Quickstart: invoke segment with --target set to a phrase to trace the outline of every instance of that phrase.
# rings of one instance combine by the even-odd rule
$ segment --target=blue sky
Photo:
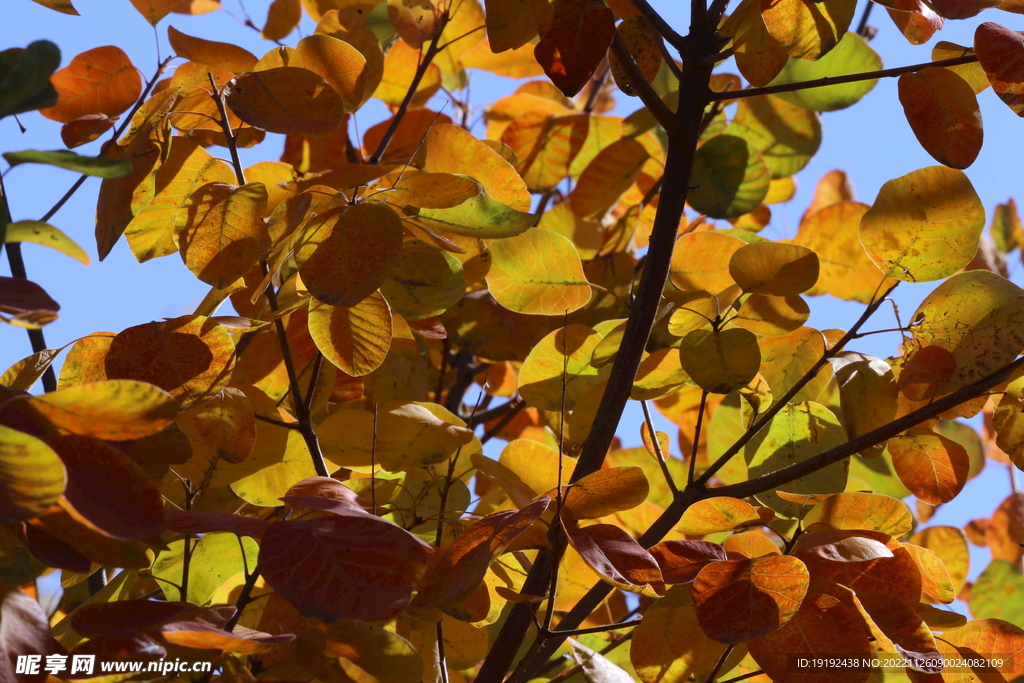
[[[122,239],[103,263],[97,261],[93,230],[98,179],[91,179],[51,221],[81,244],[94,261],[90,268],[41,247],[24,245],[28,276],[43,286],[62,306],[61,318],[44,329],[51,348],[98,330],[116,331],[151,320],[190,313],[209,289],[193,277],[175,255],[138,265]],[[50,39],[62,49],[62,66],[82,50],[113,44],[125,50],[147,78],[154,72],[159,56],[170,54],[165,32],[169,24],[190,35],[237,43],[259,56],[274,46],[227,13],[242,17],[240,0],[223,0],[226,11],[199,17],[169,15],[154,31],[126,0],[74,0],[82,17],[60,15],[28,0],[6,0],[1,48],[24,46],[36,39]],[[883,79],[856,107],[823,115],[824,141],[816,158],[797,177],[799,192],[789,204],[774,207],[773,220],[763,234],[772,239],[792,237],[818,178],[833,168],[845,169],[856,187],[858,200],[870,203],[885,181],[937,163],[920,148],[901,111],[894,79]],[[987,139],[978,160],[967,171],[990,216],[995,205],[1021,193],[1017,164],[1024,147],[1024,123],[989,90],[979,96]],[[1024,17],[991,9],[972,20],[951,22],[926,46],[911,46],[895,28],[882,7],[874,7],[870,23],[880,29],[871,45],[889,67],[929,61],[931,44],[941,39],[971,46],[975,27],[982,21],[993,21],[1024,30]],[[24,164],[4,176],[14,220],[39,219],[77,178],[71,172]],[[940,510],[933,523],[961,525],[972,518],[987,516],[1010,489],[1006,467],[990,462],[984,474],[970,483],[960,498]],[[28,130],[21,134],[13,118],[0,120],[0,151],[61,148],[58,124],[33,113],[21,117]],[[863,307],[822,296],[811,301],[812,317],[809,324],[820,329],[850,326]],[[509,92],[515,87],[510,80],[479,72],[472,73],[472,102],[477,108]],[[31,352],[23,330],[3,325],[0,329],[0,371]],[[905,321],[910,318],[919,301],[934,288],[934,284],[902,284],[895,294]],[[883,357],[896,353],[897,335],[875,335],[857,342],[854,349]],[[671,24],[685,32],[687,3],[677,0],[650,0]],[[269,135],[267,142],[251,150],[241,150],[244,165],[279,156],[282,142]],[[627,445],[639,444],[640,407],[632,402],[619,432]],[[360,132],[386,117],[384,107],[372,100],[357,116]],[[242,0],[256,24],[262,24],[270,0]],[[896,326],[885,307],[865,329],[882,329]],[[636,99],[619,95],[617,114],[626,115],[641,106]],[[1010,256],[1010,276],[1020,285],[1023,270],[1016,254]],[[972,574],[979,572],[988,552],[976,552]],[[96,154],[98,142],[77,150],[84,154]],[[6,258],[0,260],[0,275],[10,275]],[[301,28],[304,36],[313,30],[307,18]],[[226,150],[215,148],[211,152],[227,157]]]

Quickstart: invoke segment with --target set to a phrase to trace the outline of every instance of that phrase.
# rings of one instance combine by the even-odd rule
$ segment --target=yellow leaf
[[[704,291],[710,294],[718,294],[735,283],[729,271],[729,265],[732,255],[746,244],[738,238],[710,231],[703,231],[685,234],[676,241],[670,268],[670,277],[674,285],[684,291]]]
[[[504,131],[500,140],[512,148],[518,161],[516,167],[530,191],[535,192],[548,190],[558,184],[567,176],[572,162],[585,143],[589,128],[590,115],[586,114],[572,114],[565,116],[555,116],[543,111],[529,111],[514,119]]]
[[[89,255],[76,243],[58,228],[43,222],[38,221],[24,220],[6,225],[5,242],[10,243],[33,243],[49,247],[76,260],[85,265],[90,265]]]
[[[553,491],[557,486],[567,484],[577,461],[567,456],[559,456],[558,451],[537,441],[521,439],[511,441],[504,449],[499,458],[499,463],[515,474],[537,496]],[[559,481],[559,469],[561,469],[561,478]]]
[[[816,285],[807,292],[811,295],[829,294],[841,299],[870,303],[877,292],[885,290],[892,280],[885,278],[879,268],[868,256],[860,242],[859,233],[861,218],[869,209],[868,205],[847,201],[839,201],[804,216],[793,243],[807,247],[818,255],[820,266],[820,274]]]
[[[392,46],[384,57],[382,79],[372,95],[392,107],[398,107],[403,101],[415,75],[421,55],[420,51],[410,47],[402,40]],[[431,63],[419,83],[415,95],[412,100],[412,106],[417,107],[425,106],[427,102],[441,87],[441,70],[436,64]]]
[[[401,401],[393,401],[379,405],[377,417],[377,436],[374,444],[374,414],[365,410],[342,410],[328,417],[318,428],[325,457],[337,466],[369,471],[371,461],[375,456],[377,466],[389,471],[406,470],[445,461],[461,447],[471,442],[474,436],[472,431],[464,427],[449,423],[437,417],[423,405]]]
[[[324,13],[316,28],[315,34],[326,34],[343,41],[356,48],[365,57],[365,81],[362,99],[360,104],[364,104],[374,93],[381,82],[385,68],[383,51],[380,43],[368,24],[365,12],[354,7],[332,9]]]
[[[222,183],[210,183],[195,191],[183,205],[183,223],[175,226],[176,238],[183,262],[196,277],[216,288],[224,288],[236,281],[267,255],[270,245],[263,218],[266,214],[267,194],[263,183],[252,183],[238,187]]]
[[[0,469],[3,473],[0,484],[0,522],[7,524],[22,522],[38,515],[57,502],[65,490],[66,478],[65,468],[59,456],[41,440],[23,432],[0,425]]]
[[[887,276],[910,282],[932,281],[950,276],[968,264],[975,255],[986,220],[984,207],[970,181],[962,171],[934,165],[884,183],[875,202],[861,220],[860,239],[868,254]]]
[[[274,0],[268,9],[267,18],[260,35],[265,39],[278,41],[286,37],[299,26],[302,15],[302,9],[300,0]]]
[[[600,381],[598,377],[599,371],[590,364],[590,358],[600,339],[600,335],[586,325],[572,324],[550,333],[535,345],[520,370],[518,390],[522,398],[535,407],[547,410],[558,411],[562,410],[563,381],[565,385],[565,410],[572,410],[585,393]]]
[[[389,276],[381,286],[380,292],[393,310],[407,320],[419,320],[439,315],[459,301],[465,293],[466,287],[462,266],[455,257],[425,242],[416,239],[404,242],[399,256]]]
[[[535,315],[559,315],[573,312],[590,302],[592,294],[590,285],[584,273],[578,252],[567,238],[547,230],[531,229],[517,236],[495,241],[489,246],[493,262],[486,278],[491,295],[503,306],[513,311]]]
[[[187,35],[169,25],[168,30],[168,38],[171,46],[179,57],[196,62],[238,73],[251,70],[257,61],[256,57],[246,50],[234,44],[211,41]]]
[[[307,69],[322,77],[344,100],[347,111],[353,111],[359,107],[369,95],[365,93],[367,82],[367,59],[356,48],[340,39],[330,35],[318,34],[301,39],[289,60],[288,65]]]
[[[145,437],[160,431],[172,422],[177,414],[177,403],[171,395],[157,387],[145,382],[126,380],[108,380],[101,382],[77,385],[28,399],[29,403],[52,425],[63,432],[114,440],[127,440]]]
[[[520,79],[544,75],[543,67],[536,61],[534,54],[534,45],[526,43],[517,48],[498,54],[493,53],[489,42],[486,38],[466,52],[462,54],[460,60],[464,68],[472,68],[485,70],[500,76]]]
[[[131,0],[132,4],[139,12],[150,24],[155,26],[160,20],[175,9],[180,4],[180,0]]]
[[[309,306],[309,331],[317,346],[328,360],[347,374],[354,377],[364,376],[379,367],[391,347],[392,331],[392,314],[386,300],[379,292],[374,292],[364,300],[350,307],[333,307],[311,298]]]
[[[725,394],[747,385],[757,374],[762,359],[755,334],[740,328],[721,330],[692,330],[683,339],[679,351],[682,369],[687,372],[694,383],[711,393]]]
[[[295,257],[304,284],[311,294],[324,303],[340,307],[356,305],[381,286],[399,258],[402,249],[403,231],[401,220],[393,210],[381,204],[365,202],[352,206],[333,209],[310,220],[297,242]]]
[[[747,293],[774,296],[786,296],[800,294],[814,285],[818,278],[819,264],[817,255],[809,249],[798,245],[769,242],[760,242],[746,245],[737,250],[731,258],[729,267],[730,273],[737,284]]]
[[[604,215],[636,181],[649,156],[647,149],[637,139],[627,138],[613,143],[601,150],[585,168],[579,178],[570,196],[571,205],[575,214],[589,220],[600,220]]]
[[[725,531],[734,531],[742,528],[761,524],[761,520],[755,507],[740,499],[724,497],[716,497],[699,501],[688,507],[675,527],[681,532],[687,534],[703,535]]]

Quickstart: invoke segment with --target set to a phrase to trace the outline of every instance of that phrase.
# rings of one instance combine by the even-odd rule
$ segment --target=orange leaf
[[[779,547],[769,537],[757,530],[732,534],[721,544],[726,551],[728,559],[735,559],[746,558],[751,559],[771,555],[781,554]]]
[[[663,58],[659,46],[660,36],[653,31],[648,21],[642,15],[636,14],[624,19],[617,29],[622,37],[628,51],[635,61],[645,79],[649,83],[655,79],[662,65]],[[615,55],[609,52],[609,59],[612,75],[619,88],[628,95],[637,96],[635,85],[630,83],[628,74]]]
[[[530,191],[543,191],[554,187],[568,175],[571,163],[582,148],[587,138],[590,116],[586,114],[576,114],[565,116],[554,116],[544,111],[531,110],[521,115],[512,121],[502,134],[501,141],[512,148],[518,161],[516,167]]]
[[[250,655],[264,653],[294,640],[296,636],[292,634],[271,635],[259,632],[247,632],[243,638],[238,633],[230,633],[207,623],[199,621],[180,621],[160,627],[160,637],[171,643],[188,648],[217,651],[242,655]],[[244,632],[249,629],[238,629]]]
[[[268,10],[267,19],[261,33],[262,38],[277,41],[283,39],[296,29],[302,18],[301,0],[273,0]]]
[[[585,168],[570,196],[571,207],[576,215],[589,220],[601,220],[604,215],[636,181],[649,156],[647,149],[637,139],[625,138],[615,142],[601,150],[595,158]]]
[[[913,517],[906,505],[898,499],[871,493],[849,492],[829,496],[808,512],[804,519],[806,527],[820,521],[836,529],[851,530],[868,530],[898,537],[910,531],[913,526]]]
[[[178,56],[199,63],[220,68],[237,73],[251,70],[257,61],[256,57],[246,50],[236,45],[207,40],[187,35],[177,30],[172,26],[168,26],[168,38],[171,46]]]
[[[136,9],[150,24],[155,26],[160,20],[173,11],[181,4],[181,0],[131,0],[132,4]]]
[[[216,288],[223,289],[240,278],[268,254],[270,245],[263,217],[266,213],[267,193],[262,183],[252,183],[238,187],[222,183],[210,183],[193,192],[182,206],[187,212],[185,222],[176,226],[176,238],[183,262],[196,277]]]
[[[754,559],[740,559],[713,562],[703,567],[692,584],[691,589],[701,627],[708,636],[722,643],[736,643],[776,631],[787,623],[797,612],[808,590],[809,573],[805,564],[795,557],[783,555],[768,555]]]
[[[811,61],[815,61],[826,54],[839,43],[851,23],[856,7],[856,0],[836,0],[826,3],[813,0],[761,0],[762,16],[769,33],[791,57]]]
[[[886,7],[889,15],[898,29],[911,44],[920,45],[929,41],[935,33],[943,27],[945,19],[923,2],[918,2],[915,11],[897,11]]]
[[[1024,35],[992,22],[985,22],[978,26],[975,32],[974,47],[980,62],[996,94],[1019,116],[1024,116]]]
[[[433,564],[418,587],[416,596],[408,609],[423,609],[431,607],[442,607],[462,600],[478,588],[483,580],[489,566],[504,550],[506,546],[537,519],[548,507],[551,499],[543,498],[517,511],[505,511],[493,513],[476,522],[462,533],[460,537],[446,549],[437,562]]]
[[[922,576],[922,594],[919,602],[950,604],[955,599],[956,593],[953,581],[942,560],[936,552],[926,548],[908,543],[904,543],[903,547],[914,557]]]
[[[791,654],[796,653],[809,657],[826,657],[833,655],[868,657],[874,653],[864,618],[854,603],[852,594],[838,586],[816,581],[814,586],[809,589],[799,609],[786,625],[776,631],[749,641],[747,645],[750,655],[772,680],[790,683],[811,683],[823,680],[822,670],[808,670],[796,673],[790,668]],[[864,683],[868,672],[838,668],[828,668],[828,683]]]
[[[285,66],[241,75],[230,81],[223,90],[226,103],[240,119],[256,127],[272,132],[316,137],[330,134],[337,130],[344,119],[346,108],[344,99],[317,74],[307,69]]]
[[[945,437],[929,432],[912,434],[895,437],[888,441],[888,447],[896,473],[907,488],[922,501],[934,505],[949,502],[962,490],[967,481],[970,461],[967,451],[959,444]]]
[[[401,252],[404,233],[400,219],[393,209],[377,203],[363,203],[352,206],[333,209],[310,220],[297,242],[295,257],[303,283],[312,295],[324,303],[339,307],[352,306],[364,300],[384,283]]]
[[[394,108],[400,105],[413,81],[421,55],[420,51],[409,47],[403,40],[394,44],[383,58],[383,71],[381,80],[372,95]],[[439,67],[435,63],[431,63],[419,83],[411,103],[413,107],[423,107],[440,88],[442,75]]]
[[[563,500],[563,507],[577,520],[593,519],[638,506],[646,500],[649,490],[649,485],[642,469],[638,467],[620,467],[600,470],[584,477],[566,488]]]
[[[918,72],[902,74],[899,80],[899,96],[909,123],[919,141],[928,153],[939,162],[951,167],[961,169],[968,167],[973,163],[982,147],[983,135],[981,116],[976,97],[970,85],[954,72],[938,67],[928,67]]]
[[[614,15],[610,9],[592,0],[555,0],[551,26],[534,49],[536,58],[554,84],[568,97],[578,93],[593,75],[612,41],[615,29]]]
[[[189,315],[160,322],[153,322],[125,329],[113,339],[104,361],[106,374],[111,379],[130,379],[153,384],[165,390],[181,402],[181,408],[185,409],[210,395],[215,394],[227,385],[234,367],[234,344],[224,328],[204,316]]]
[[[110,118],[103,114],[96,113],[82,116],[65,124],[61,130],[61,139],[69,149],[84,145],[97,139],[114,126],[116,119]]]
[[[178,413],[171,395],[157,387],[141,381],[112,379],[107,381],[78,385],[27,399],[32,405],[53,427],[67,433],[85,435],[111,440],[130,440],[157,433],[172,422]]]
[[[66,68],[58,70],[51,78],[51,83],[59,94],[56,106],[39,110],[43,116],[66,124],[87,114],[101,113],[111,117],[122,113],[135,103],[142,90],[141,77],[125,52],[118,47],[106,46],[92,49],[75,56]]]
[[[446,115],[426,109],[415,109],[407,112],[400,122],[388,146],[387,151],[381,161],[387,163],[408,160],[418,150],[430,128],[436,124],[452,124],[451,118]],[[363,138],[363,146],[366,154],[372,154],[378,147],[393,119],[387,119],[367,129]]]

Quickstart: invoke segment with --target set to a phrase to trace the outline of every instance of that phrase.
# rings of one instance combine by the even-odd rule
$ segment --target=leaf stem
[[[652,419],[648,404],[646,400],[640,402],[644,415],[645,421],[656,456],[667,484],[674,496],[679,494],[679,490],[668,468],[666,459],[662,451]]]
[[[968,55],[948,59],[875,71],[829,77],[801,82],[756,88],[751,88],[735,91],[713,92],[708,96],[711,101],[740,99],[783,92],[792,92],[815,88],[882,78],[899,76],[905,73],[915,72],[928,67],[945,67],[971,63],[979,61],[976,55]]]

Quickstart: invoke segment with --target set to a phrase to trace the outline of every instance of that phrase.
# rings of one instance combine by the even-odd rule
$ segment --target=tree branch
[[[868,306],[848,332],[830,349],[826,349],[821,358],[781,397],[775,400],[768,410],[757,418],[740,438],[693,482],[698,486],[705,486],[712,476],[734,456],[789,403],[805,385],[811,381],[830,359],[836,356],[853,339],[857,337],[859,330],[885,301],[888,296],[898,284],[897,282],[875,301]]]
[[[673,113],[657,94],[644,77],[620,34],[616,28],[611,47],[614,56],[627,72],[630,83],[638,96],[660,125],[671,135],[678,135],[680,131],[680,126]]]
[[[663,19],[659,13],[654,10],[646,0],[630,0],[631,4],[635,7],[638,12],[645,17],[648,21],[663,38],[680,52],[684,50],[686,46],[686,39],[677,32]]]
[[[714,92],[708,97],[711,101],[739,99],[783,92],[791,92],[827,86],[902,75],[906,73],[915,72],[928,67],[945,67],[971,63],[978,61],[976,54],[959,57],[870,72],[823,78],[809,81],[756,88],[751,88],[735,91]]]

